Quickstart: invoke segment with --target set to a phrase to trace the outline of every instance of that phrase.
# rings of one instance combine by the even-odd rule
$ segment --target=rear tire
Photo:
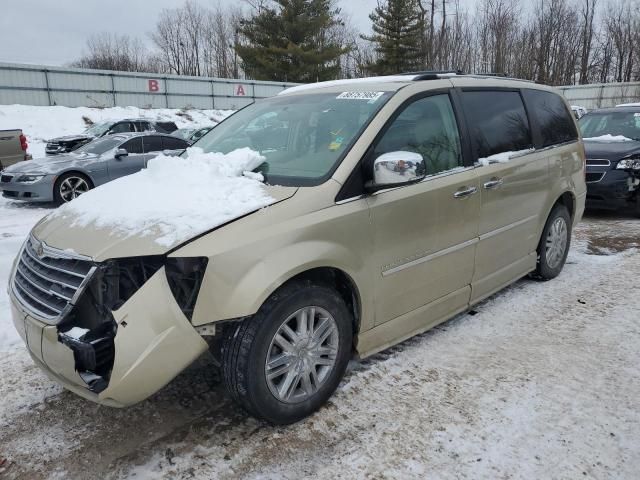
[[[340,295],[331,288],[308,281],[291,283],[278,291],[267,300],[255,315],[243,321],[228,325],[224,335],[221,350],[223,376],[228,392],[241,406],[254,416],[275,424],[289,424],[303,419],[321,407],[336,389],[344,374],[351,355],[352,339],[352,316]]]
[[[534,277],[543,280],[549,280],[554,278],[559,275],[563,268],[570,248],[571,234],[571,217],[567,209],[564,205],[558,204],[552,210],[544,227],[537,251],[538,255],[538,262]]]
[[[90,179],[84,174],[73,172],[69,172],[62,175],[55,181],[53,194],[55,204],[59,206],[70,201],[93,188],[93,185]]]

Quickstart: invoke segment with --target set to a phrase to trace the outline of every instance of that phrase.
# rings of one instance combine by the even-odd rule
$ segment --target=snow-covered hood
[[[7,168],[5,172],[12,173],[39,173],[52,174],[70,166],[76,165],[80,162],[88,162],[97,159],[97,155],[82,153],[84,154],[69,154],[52,157],[36,159],[27,161],[19,162]]]
[[[640,142],[632,140],[626,141],[613,141],[609,142],[605,141],[584,139],[584,142],[586,157],[595,159],[599,158],[614,161],[618,160],[628,155],[640,152]]]
[[[261,175],[250,172],[265,160],[259,154],[248,149],[237,150],[228,154],[204,154],[200,148],[190,148],[187,158],[160,155],[149,162],[148,168],[137,173],[115,180],[85,194],[53,212],[34,227],[33,234],[49,246],[91,257],[97,261],[113,258],[163,254],[202,234],[293,196],[298,188],[291,187],[268,186],[262,183]]]
[[[52,143],[69,142],[74,142],[82,140],[87,140],[95,138],[94,136],[86,134],[78,134],[72,135],[63,136],[51,139],[46,142]]]

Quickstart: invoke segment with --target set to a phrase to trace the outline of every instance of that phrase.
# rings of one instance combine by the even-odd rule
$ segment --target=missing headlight
[[[186,317],[191,320],[208,261],[207,257],[194,257],[190,258],[167,258],[165,264],[165,270],[170,288],[177,303]]]
[[[141,257],[123,258],[109,261],[102,272],[104,279],[102,283],[103,292],[103,298],[101,303],[110,310],[117,310],[151,278],[162,266],[165,260],[163,256],[143,256]]]

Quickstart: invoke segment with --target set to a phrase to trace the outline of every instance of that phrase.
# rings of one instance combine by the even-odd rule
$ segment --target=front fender
[[[205,276],[193,318],[193,324],[198,325],[221,320],[245,317],[255,314],[263,303],[284,283],[297,275],[315,268],[326,267],[338,269],[350,277],[358,287],[359,293],[371,291],[366,285],[366,265],[362,256],[354,255],[353,251],[338,243],[320,240],[309,240],[296,243],[286,247],[274,250],[263,258],[256,258],[254,262],[246,262],[247,267],[239,277],[231,280],[226,272],[233,271],[238,272],[238,259],[228,258],[213,259]],[[371,304],[362,297],[363,307]],[[363,318],[369,313],[362,311]]]

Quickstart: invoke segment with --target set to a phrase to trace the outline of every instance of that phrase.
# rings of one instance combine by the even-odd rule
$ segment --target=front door
[[[380,191],[368,198],[374,235],[375,293],[376,324],[384,323],[425,306],[425,311],[418,321],[423,325],[431,323],[446,314],[465,307],[469,300],[470,284],[473,273],[480,204],[478,184],[473,168],[464,166],[457,122],[448,92],[420,98],[408,104],[389,125],[368,156],[365,165],[382,154],[397,151],[409,151],[421,154],[426,162],[427,178],[420,183],[393,189]],[[430,310],[428,305],[438,303],[438,308]]]
[[[111,180],[135,173],[141,170],[145,166],[146,162],[145,154],[143,152],[142,139],[140,136],[127,141],[118,148],[126,149],[129,155],[111,159],[108,166],[109,176]]]

